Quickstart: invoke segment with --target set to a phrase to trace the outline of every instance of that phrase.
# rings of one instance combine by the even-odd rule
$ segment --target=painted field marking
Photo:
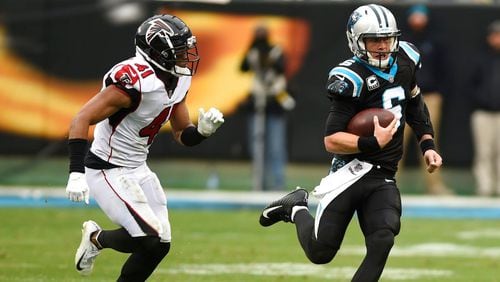
[[[500,229],[482,229],[478,230],[471,230],[459,232],[457,234],[457,238],[466,240],[485,239],[499,239],[500,237]]]
[[[426,243],[407,246],[394,246],[390,254],[391,257],[452,257],[475,258],[479,257],[488,258],[500,258],[500,247],[481,247],[443,242],[428,242]],[[339,255],[355,255],[364,256],[366,250],[364,246],[346,246],[341,247],[339,251]]]
[[[309,276],[318,278],[335,279],[350,279],[354,274],[357,268],[351,267],[332,267],[321,265],[317,265],[306,263],[295,263],[286,262],[282,263],[247,263],[225,264],[221,263],[209,264],[183,264],[164,269],[157,270],[158,273],[172,274],[207,275],[234,275],[241,274],[263,276]],[[424,278],[430,278],[449,277],[453,275],[453,272],[449,270],[437,269],[401,268],[386,268],[382,276],[385,280],[418,280]]]

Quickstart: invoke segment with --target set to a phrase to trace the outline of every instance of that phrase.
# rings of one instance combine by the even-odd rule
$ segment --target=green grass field
[[[316,266],[308,263],[297,242],[293,225],[283,223],[264,229],[257,224],[259,210],[211,211],[171,210],[170,214],[173,231],[173,244],[170,254],[160,265],[149,281],[189,282],[262,281],[270,282],[319,281],[348,281],[363,257],[364,250],[362,238],[355,220],[351,225],[340,252],[333,262],[324,266]],[[0,232],[0,281],[31,281],[35,282],[54,281],[114,281],[126,256],[106,249],[97,259],[93,274],[89,277],[81,277],[75,272],[73,264],[74,252],[80,240],[80,228],[83,221],[92,218],[106,228],[115,228],[98,208],[69,208],[65,209],[41,208],[0,208],[1,225]],[[402,231],[391,254],[381,281],[436,281],[443,282],[500,281],[500,249],[498,242],[500,235],[500,222],[496,220],[448,220],[403,218]]]
[[[364,243],[356,221],[352,222],[339,253],[333,262],[324,266],[316,266],[308,262],[298,244],[293,224],[278,224],[269,228],[263,228],[258,225],[259,210],[210,211],[206,210],[185,210],[171,209],[170,216],[173,232],[173,242],[171,252],[148,281],[191,282],[242,282],[349,281],[364,256]],[[94,219],[105,228],[115,228],[98,208],[10,208],[0,207],[1,226],[0,231],[0,281],[42,282],[47,281],[115,281],[126,256],[106,249],[98,258],[91,277],[80,277],[73,267],[74,253],[80,241],[80,230],[82,222],[88,219]],[[466,282],[499,281],[500,255],[500,222],[496,220],[420,219],[403,217],[402,230],[391,253],[382,281],[461,281]],[[153,159],[148,164],[157,173],[164,187],[171,189],[205,190],[207,177],[215,171],[219,177],[221,190],[250,191],[252,186],[250,162],[183,160],[172,160],[166,161]],[[67,162],[66,158],[33,159],[17,157],[0,157],[0,186],[45,187],[64,187],[67,180]],[[287,178],[290,188],[298,185],[311,188],[317,185],[328,169],[328,164],[289,164],[287,168]],[[444,179],[459,195],[473,195],[474,182],[470,170],[448,168],[443,171]],[[408,168],[402,175],[398,185],[404,194],[421,194],[425,189],[419,170]]]

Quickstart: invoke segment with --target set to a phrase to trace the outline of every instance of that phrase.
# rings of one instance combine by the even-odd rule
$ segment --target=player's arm
[[[420,89],[417,83],[416,72],[420,69],[422,64],[419,49],[409,42],[402,42],[402,49],[409,59],[415,63],[414,67],[415,71],[410,84],[410,88],[411,90],[410,95],[405,113],[406,118],[406,122],[413,130],[417,137],[417,140],[421,141],[424,134],[428,134],[432,137],[434,134],[428,109],[424,102]]]
[[[349,121],[355,114],[357,110],[353,102],[353,96],[357,96],[354,90],[354,85],[352,81],[341,72],[346,68],[335,67],[330,71],[329,78],[326,85],[326,91],[327,98],[331,101],[329,114],[326,122],[325,131],[324,144],[326,151],[333,153],[344,154],[351,154],[359,152],[357,145],[358,136],[345,132],[345,129]]]
[[[87,139],[89,127],[107,118],[122,108],[128,108],[131,104],[131,99],[124,91],[112,84],[111,84],[96,95],[85,104],[72,120],[69,132],[69,139]]]
[[[406,114],[407,122],[413,130],[419,141],[420,148],[427,166],[427,171],[431,173],[441,167],[442,163],[442,158],[437,152],[433,137],[434,134],[429,112],[416,83],[412,92],[412,96],[407,106]]]
[[[406,122],[413,130],[417,138],[420,142],[425,139],[432,139],[434,135],[433,126],[431,122],[430,115],[427,107],[420,92],[419,87],[415,84],[411,93],[411,97],[408,102],[405,114],[406,118]],[[429,136],[424,139],[424,135]]]
[[[224,122],[223,114],[218,110],[214,108],[210,108],[206,113],[201,107],[199,110],[198,125],[196,126],[191,123],[187,106],[184,100],[177,105],[174,114],[170,120],[173,134],[176,141],[186,146],[193,146],[199,144],[205,139],[213,134]]]
[[[170,118],[170,122],[174,139],[179,143],[184,145],[189,146],[190,142],[183,143],[181,137],[184,130],[187,132],[193,129],[195,131],[191,134],[194,134],[193,138],[197,140],[197,144],[204,140],[206,138],[200,134],[195,134],[197,133],[195,125],[190,121],[189,112],[184,99],[183,101],[177,104],[175,110],[174,115]]]
[[[428,168],[426,168],[429,173],[432,173],[441,167],[443,162],[442,158],[436,150],[434,142],[432,135],[428,134],[424,134],[420,140],[419,144],[423,154],[423,157],[426,163],[427,167]]]
[[[387,127],[383,127],[379,124],[378,117],[374,115],[374,135],[369,137],[362,137],[343,131],[338,132],[325,136],[324,143],[326,150],[331,153],[342,154],[353,154],[363,152],[369,152],[376,151],[384,147],[391,141],[393,136],[397,129],[396,126],[397,121],[396,117]]]
[[[107,118],[122,108],[129,108],[132,102],[131,98],[122,90],[113,84],[111,84],[96,95],[85,104],[72,120],[68,136],[69,136],[68,145],[70,160],[69,170],[70,174],[66,188],[66,192],[69,199],[76,202],[85,201],[88,205],[89,201],[89,190],[84,173],[85,172],[84,161],[85,155],[87,151],[87,142],[89,126]]]

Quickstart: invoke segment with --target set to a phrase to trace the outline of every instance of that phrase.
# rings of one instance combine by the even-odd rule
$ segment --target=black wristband
[[[208,137],[206,137],[200,134],[195,126],[191,126],[186,128],[182,131],[180,138],[181,142],[186,146],[194,146],[200,143]]]
[[[375,136],[363,137],[365,136],[360,136],[358,139],[358,149],[363,153],[367,153],[374,152],[380,150],[380,146]]]
[[[69,172],[79,172],[83,173],[85,172],[84,161],[85,156],[87,152],[87,142],[89,142],[85,139],[80,139],[74,138],[76,139],[69,139],[68,142],[68,148],[70,161],[69,168]]]
[[[435,150],[435,144],[433,139],[426,139],[422,141],[421,140],[420,145],[419,143],[422,154],[425,154],[426,151],[430,149]]]

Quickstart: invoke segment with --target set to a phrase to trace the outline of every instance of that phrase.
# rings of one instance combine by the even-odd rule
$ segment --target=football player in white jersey
[[[115,65],[104,77],[102,90],[84,105],[72,121],[69,132],[70,175],[66,189],[68,198],[73,201],[84,201],[88,204],[90,194],[105,213],[120,228],[113,230],[102,230],[96,222],[90,220],[83,223],[82,238],[75,256],[75,265],[78,272],[84,276],[91,273],[95,259],[102,249],[108,248],[131,254],[123,266],[117,281],[145,281],[170,250],[171,233],[165,194],[157,177],[146,165],[149,147],[162,126],[169,121],[176,141],[186,146],[197,145],[215,132],[224,121],[222,113],[213,107],[206,112],[200,109],[197,127],[191,123],[185,99],[199,60],[195,38],[187,25],[180,18],[170,15],[158,15],[148,19],[140,25],[135,36],[136,55]],[[94,139],[90,149],[87,153],[87,139],[89,127],[95,124]]]

